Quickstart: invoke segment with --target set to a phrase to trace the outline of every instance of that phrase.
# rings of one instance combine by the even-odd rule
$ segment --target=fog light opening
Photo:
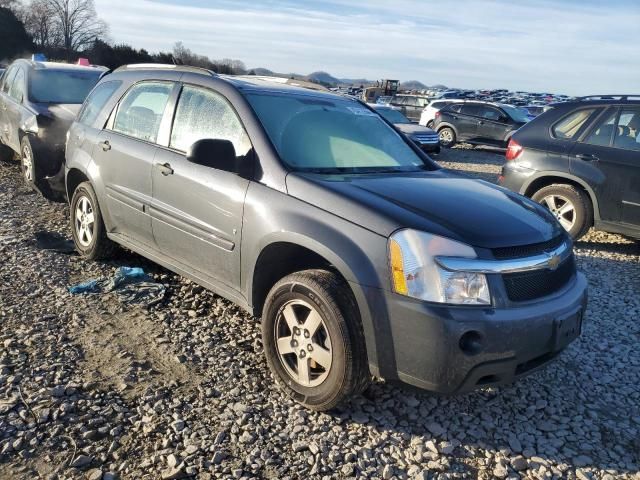
[[[476,331],[469,331],[462,335],[459,341],[459,348],[466,354],[470,355],[474,355],[478,353],[482,350],[482,337],[480,333]]]

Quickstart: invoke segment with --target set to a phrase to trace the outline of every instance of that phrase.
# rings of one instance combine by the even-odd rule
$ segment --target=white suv
[[[419,125],[424,126],[431,128],[433,125],[435,118],[436,112],[448,105],[452,103],[462,102],[465,100],[449,99],[447,100],[435,100],[425,107],[422,113],[419,121]]]

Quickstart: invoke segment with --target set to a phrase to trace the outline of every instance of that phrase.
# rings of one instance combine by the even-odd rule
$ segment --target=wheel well
[[[524,195],[530,198],[539,190],[553,184],[567,184],[572,186],[585,193],[591,204],[591,207],[595,215],[595,206],[596,204],[590,193],[583,185],[576,181],[568,178],[555,176],[544,176],[546,177],[541,177],[535,180],[529,185],[524,193]]]
[[[259,256],[255,266],[252,287],[252,304],[255,316],[260,316],[267,296],[270,290],[279,280],[292,273],[299,271],[318,268],[328,270],[338,275],[347,283],[345,279],[331,263],[323,257],[310,249],[289,242],[278,242],[269,245],[263,249]]]
[[[80,170],[76,169],[71,169],[67,175],[66,182],[67,198],[71,201],[73,193],[79,184],[89,180]]]

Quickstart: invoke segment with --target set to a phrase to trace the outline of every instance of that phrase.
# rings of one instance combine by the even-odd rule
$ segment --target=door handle
[[[478,125],[483,125],[484,123],[484,121],[478,121]]]
[[[103,142],[98,143],[105,152],[111,150],[111,146],[108,140]]]
[[[596,155],[590,154],[577,154],[576,157],[577,158],[580,160],[587,161],[598,161],[599,159]]]
[[[163,164],[156,164],[156,167],[159,168],[161,173],[165,176],[171,175],[175,172],[169,163],[165,163]]]

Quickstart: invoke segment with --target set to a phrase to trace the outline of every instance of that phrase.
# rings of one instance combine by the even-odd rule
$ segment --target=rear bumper
[[[438,393],[451,394],[463,392],[486,386],[508,384],[548,363],[580,334],[583,314],[587,304],[587,281],[579,272],[561,291],[542,299],[507,308],[481,308],[446,306],[436,306],[388,292],[379,297],[380,305],[386,308],[388,324],[379,326],[378,335],[384,335],[387,340],[378,339],[378,362],[377,371],[384,379],[397,379],[409,384]]]
[[[527,168],[520,165],[516,162],[508,162],[503,165],[500,177],[498,181],[499,185],[517,193],[524,194],[527,186],[530,182],[530,178],[538,171]]]

